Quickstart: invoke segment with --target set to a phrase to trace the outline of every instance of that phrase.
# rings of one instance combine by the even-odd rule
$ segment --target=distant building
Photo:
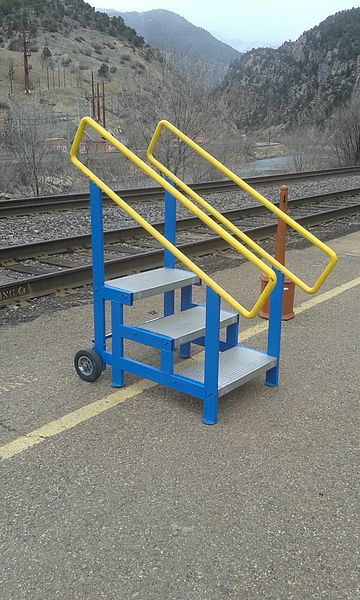
[[[68,144],[66,140],[64,138],[60,137],[56,137],[54,138],[48,138],[44,140],[43,140],[42,144],[46,149],[50,151],[67,152],[68,148]]]
[[[202,144],[206,143],[206,139],[204,135],[198,135],[193,138],[193,140],[194,142],[199,145],[204,145]]]
[[[103,152],[107,153],[112,152],[116,152],[115,148],[97,132],[94,130],[89,131],[91,132],[84,131],[81,142],[79,148],[80,154],[86,154],[90,152]],[[112,135],[115,135],[110,131],[108,132]]]

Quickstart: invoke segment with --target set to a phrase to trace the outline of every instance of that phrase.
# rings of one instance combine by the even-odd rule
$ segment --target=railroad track
[[[4,281],[0,286],[0,306],[23,300],[42,296],[62,289],[78,287],[91,283],[92,278],[91,265],[91,237],[87,235],[71,238],[65,238],[21,246],[0,247],[0,264],[7,274],[8,281]],[[107,278],[116,277],[160,266],[163,261],[163,249],[157,248],[153,238],[145,237],[142,229],[136,226],[105,232],[105,270]],[[360,197],[360,188],[356,190],[348,190],[292,200],[289,203],[290,214],[304,226],[312,226],[346,217],[360,212],[359,198],[353,198],[356,194]],[[213,236],[195,217],[177,221],[177,228],[179,241],[178,247],[191,257],[202,256],[229,246],[221,239]],[[267,214],[263,207],[257,205],[241,209],[232,210],[222,213],[228,218],[240,226],[243,231],[253,239],[259,241],[270,237],[276,233],[276,220]],[[163,231],[163,223],[154,224],[159,231]]]
[[[89,207],[89,193],[73,193],[71,194],[17,199],[0,200],[0,217],[5,217],[30,214],[38,212],[45,212],[85,208]],[[346,175],[360,174],[360,168],[356,166],[299,173],[290,173],[244,178],[244,181],[253,187],[258,185],[280,183],[295,181],[316,179],[322,177],[328,177]],[[154,201],[163,199],[163,189],[158,187],[117,190],[117,194],[121,196],[125,201]],[[226,180],[191,184],[192,189],[203,194],[226,192],[240,189],[232,181]]]

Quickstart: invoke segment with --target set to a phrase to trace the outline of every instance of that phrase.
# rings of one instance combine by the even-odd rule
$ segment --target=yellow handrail
[[[210,214],[248,245],[258,254],[286,276],[308,294],[312,294],[318,291],[324,281],[337,263],[337,257],[334,251],[321,241],[250,186],[192,140],[165,119],[158,123],[147,151],[148,160],[161,172],[170,179],[196,202],[211,213]],[[273,213],[329,257],[329,262],[313,286],[308,285],[278,261],[219,212],[177,177],[153,156],[155,146],[164,127],[172,133],[236,184],[255,199],[260,202]]]
[[[169,251],[190,270],[196,274],[205,284],[211,288],[236,311],[246,318],[251,318],[255,317],[268,298],[276,282],[276,274],[269,266],[256,256],[188,199],[155,171],[90,117],[81,118],[70,152],[71,163],[90,180],[94,183],[111,199],[119,206],[165,248]],[[184,254],[132,208],[77,158],[77,153],[86,124],[91,127],[127,158],[179,201],[235,249],[269,277],[269,281],[252,308],[248,310],[244,307]]]

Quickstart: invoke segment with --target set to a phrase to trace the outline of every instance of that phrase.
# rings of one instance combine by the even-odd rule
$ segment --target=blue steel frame
[[[113,289],[105,286],[103,217],[102,210],[102,191],[91,181],[90,186],[90,203],[92,234],[92,253],[94,312],[94,342],[93,347],[101,359],[103,370],[108,363],[112,368],[112,387],[120,387],[124,386],[124,372],[128,371],[203,400],[203,424],[212,425],[217,423],[218,401],[219,353],[238,344],[238,321],[227,327],[225,342],[220,340],[220,316],[221,298],[210,288],[206,287],[206,319],[205,336],[192,342],[205,347],[204,382],[199,382],[174,373],[174,347],[173,340],[166,336],[144,331],[140,328],[125,325],[123,318],[123,305],[132,305],[132,295],[125,290]],[[280,350],[282,305],[284,276],[276,270],[277,282],[270,298],[270,307],[267,354],[277,357],[277,365],[266,373],[266,385],[271,386],[278,386]],[[124,338],[158,349],[160,353],[160,369],[156,368],[124,356]],[[166,238],[176,245],[176,199],[165,190],[164,199],[164,233]],[[192,301],[192,286],[181,288],[181,312],[197,305]],[[175,313],[175,291],[164,292],[164,317]],[[111,302],[111,334],[107,335],[105,329],[106,325],[105,304],[106,300]],[[164,267],[175,268],[175,258],[168,250],[164,248]],[[190,342],[180,346],[180,357],[190,357]],[[111,339],[111,353],[106,346],[106,339]]]
[[[106,349],[105,314],[105,302],[102,295],[105,275],[104,268],[104,243],[103,222],[102,199],[102,191],[92,182],[90,182],[90,206],[91,218],[92,240],[92,261],[93,283],[94,321],[94,343],[93,348],[98,354],[102,361],[103,369],[105,369],[105,362],[103,356]]]
[[[274,269],[277,277],[276,285],[274,287],[270,296],[269,319],[268,333],[267,354],[277,358],[277,365],[268,371],[267,370],[265,382],[268,387],[277,387],[279,380],[280,354],[281,337],[282,317],[283,294],[284,282],[284,275],[276,269]]]

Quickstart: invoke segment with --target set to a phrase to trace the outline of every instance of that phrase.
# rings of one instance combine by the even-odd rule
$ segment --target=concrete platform
[[[297,293],[296,302],[300,309],[294,320],[284,324],[282,364],[278,389],[265,388],[260,377],[221,399],[219,424],[211,428],[201,425],[199,402],[164,388],[128,377],[128,387],[114,392],[110,386],[110,371],[92,385],[79,381],[72,368],[72,357],[79,348],[88,346],[92,335],[92,307],[80,307],[49,315],[15,327],[4,327],[1,336],[0,406],[1,481],[0,496],[0,598],[26,599],[206,600],[355,599],[359,597],[359,420],[360,356],[359,348],[360,232],[329,243],[339,253],[340,263],[316,298]],[[221,272],[214,277],[248,306],[259,290],[258,276],[246,264]],[[322,263],[316,250],[289,251],[288,265],[313,281]],[[242,340],[263,349],[266,338],[264,321],[242,321]],[[161,312],[160,302],[152,298],[140,301],[130,313],[133,321],[148,320]],[[151,349],[130,349],[144,360],[151,357]],[[248,290],[249,277],[253,284],[253,294]]]

